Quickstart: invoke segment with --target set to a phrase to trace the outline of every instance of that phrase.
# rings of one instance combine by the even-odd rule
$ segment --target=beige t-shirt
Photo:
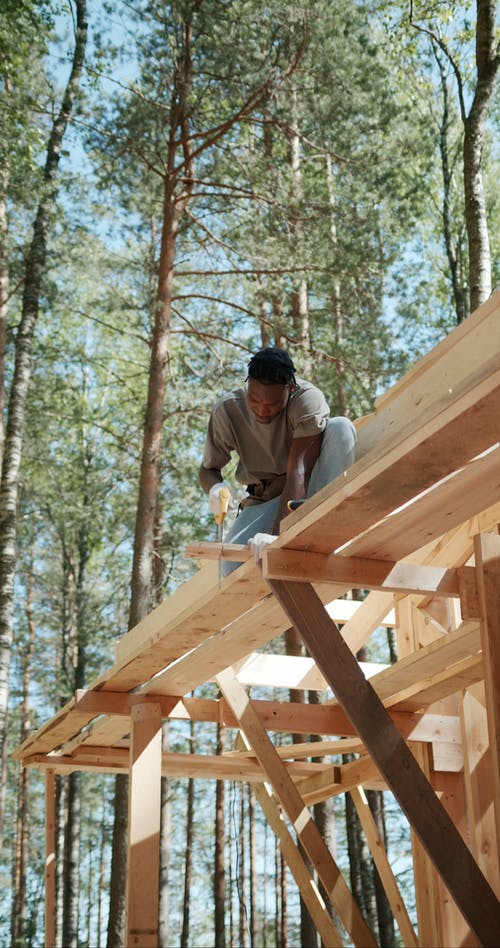
[[[257,484],[285,473],[292,439],[312,436],[323,431],[330,413],[328,405],[321,391],[303,379],[297,378],[296,385],[281,412],[268,424],[259,423],[248,407],[245,389],[238,389],[221,397],[214,407],[210,417],[202,463],[205,468],[222,470],[230,460],[233,451],[240,456],[235,478],[244,485]]]

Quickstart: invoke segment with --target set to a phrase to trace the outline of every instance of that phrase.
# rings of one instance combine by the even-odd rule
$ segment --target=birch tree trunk
[[[38,316],[42,282],[45,266],[51,214],[57,194],[57,174],[63,140],[71,114],[84,63],[87,35],[87,11],[86,0],[75,0],[76,12],[76,32],[71,71],[59,111],[53,123],[48,143],[43,178],[43,188],[34,224],[32,240],[26,260],[21,319],[15,341],[15,362],[9,400],[0,491],[0,760],[3,755],[6,738],[6,729],[12,637],[13,599],[17,538],[17,508],[24,429],[26,400],[31,374],[31,360],[35,328]]]
[[[0,472],[1,474],[4,444],[4,430],[3,417],[5,402],[5,366],[9,289],[9,264],[8,241],[8,223],[6,203],[8,184],[8,170],[5,166],[0,173]],[[8,79],[5,84],[8,93]]]
[[[27,939],[27,902],[26,898],[27,886],[29,824],[28,816],[29,808],[29,768],[20,767],[18,776],[15,848],[13,863],[13,889],[14,895],[11,916],[11,933],[12,945],[24,944]],[[27,642],[22,655],[22,694],[20,743],[22,743],[28,738],[30,731],[30,711],[29,694],[31,679],[31,666],[35,636],[33,616],[33,594],[34,576],[33,563],[31,558],[28,582],[26,612],[28,631]]]
[[[475,57],[475,81],[470,108],[467,112],[465,83],[459,64],[438,31],[426,28],[413,21],[413,14],[410,10],[410,23],[419,31],[429,36],[434,44],[441,49],[452,67],[456,79],[461,118],[464,130],[463,153],[463,182],[465,202],[465,218],[468,242],[470,310],[473,311],[491,295],[491,264],[489,238],[482,172],[482,156],[486,126],[493,97],[500,60],[500,42],[497,37],[496,18],[496,0],[476,0]]]
[[[471,106],[468,114],[464,119],[464,185],[466,222],[469,247],[469,275],[471,312],[491,295],[491,262],[485,198],[482,174],[482,156],[485,130],[495,86],[496,77],[500,61],[500,46],[495,29],[496,0],[476,0],[477,19],[476,24],[476,69],[477,81]]]

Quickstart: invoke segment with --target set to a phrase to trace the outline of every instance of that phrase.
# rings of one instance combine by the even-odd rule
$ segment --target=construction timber
[[[158,946],[158,888],[161,775],[250,781],[325,945],[376,945],[333,856],[316,828],[310,806],[335,794],[351,793],[405,946],[497,946],[500,942],[500,534],[500,295],[499,291],[429,353],[377,402],[375,412],[358,423],[359,450],[356,464],[284,520],[280,536],[264,553],[260,566],[243,551],[197,544],[188,553],[205,558],[198,572],[117,643],[114,665],[26,740],[14,755],[24,765],[45,770],[47,815],[46,944],[54,945],[54,775],[76,771],[124,772],[130,776],[126,945]],[[415,931],[366,803],[365,788],[390,788],[410,823],[418,924]],[[239,735],[231,751],[217,756],[162,752],[161,723],[167,718],[216,721]],[[396,629],[398,660],[393,666],[367,670],[355,657],[377,628],[391,624]],[[324,690],[326,701],[316,706],[253,698],[252,687]],[[293,625],[301,637],[308,657],[277,656],[262,648]],[[220,582],[217,559],[234,556],[246,561]],[[335,910],[336,926],[311,878],[304,851]],[[194,689],[215,681],[222,697],[217,700],[190,697]],[[273,737],[278,732],[304,735],[301,743],[277,747]],[[317,763],[347,750],[356,756],[350,764]],[[360,602],[348,597],[353,589],[366,593]]]

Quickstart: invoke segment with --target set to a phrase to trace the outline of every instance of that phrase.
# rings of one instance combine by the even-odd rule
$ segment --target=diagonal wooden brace
[[[500,904],[450,817],[441,803],[370,683],[365,678],[355,658],[311,585],[269,580],[270,587],[302,638],[309,652],[316,662],[401,806],[460,910],[485,948],[496,948],[500,929]]]
[[[294,828],[299,839],[317,871],[328,897],[355,945],[365,948],[375,947],[376,943],[343,877],[300,794],[268,735],[246,691],[237,680],[232,667],[217,675],[217,684],[239,722],[240,728],[255,754],[273,787],[275,793]]]

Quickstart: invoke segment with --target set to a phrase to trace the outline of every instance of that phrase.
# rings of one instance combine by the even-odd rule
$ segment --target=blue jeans
[[[355,461],[356,431],[352,421],[342,416],[338,416],[328,420],[323,436],[320,454],[311,474],[306,496],[310,497],[345,471]],[[270,500],[243,508],[230,528],[224,542],[245,544],[257,533],[270,533],[280,504],[280,496]],[[225,576],[241,564],[221,561],[221,574]]]

